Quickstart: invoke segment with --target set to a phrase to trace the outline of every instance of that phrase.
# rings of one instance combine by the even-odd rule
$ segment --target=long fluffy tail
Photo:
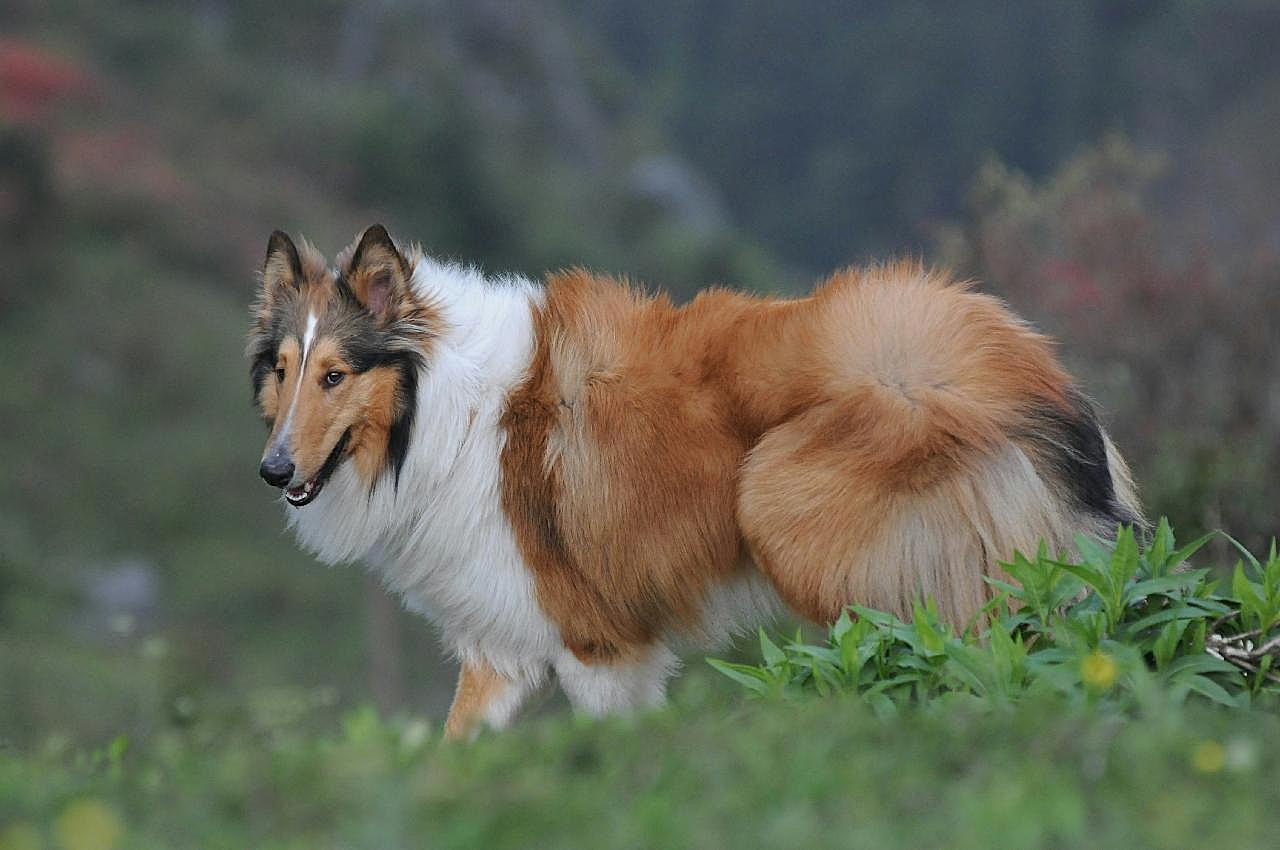
[[[996,300],[925,278],[903,281],[872,279],[829,285],[813,308],[820,312],[816,339],[821,358],[813,367],[826,398],[768,431],[751,451],[742,469],[739,503],[740,525],[757,563],[792,607],[814,620],[831,620],[847,603],[867,604],[907,616],[921,594],[933,595],[947,620],[962,626],[989,600],[991,591],[982,577],[996,575],[1016,551],[1033,554],[1042,540],[1054,553],[1069,551],[1078,532],[1109,535],[1120,522],[1142,523],[1126,467],[1100,425],[1094,410],[1053,357],[1049,342],[1020,323]]]
[[[1091,520],[1098,534],[1111,535],[1119,523],[1143,527],[1145,523],[1128,467],[1101,425],[1093,404],[1074,387],[1068,392],[1069,409],[1046,405],[1033,409],[1026,417],[1026,430],[1018,435],[1042,478],[1051,484],[1058,499],[1078,513],[1083,520]]]

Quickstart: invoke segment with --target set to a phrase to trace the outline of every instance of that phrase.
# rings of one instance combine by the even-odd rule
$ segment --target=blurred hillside
[[[730,214],[783,258],[818,274],[833,266],[930,248],[939,225],[962,214],[970,182],[984,161],[994,156],[1017,170],[1042,178],[1110,132],[1123,132],[1141,146],[1169,153],[1178,164],[1179,201],[1217,236],[1229,231],[1280,246],[1274,145],[1280,99],[1280,8],[1252,0],[1117,0],[933,3],[927,2],[771,3],[766,0],[714,0],[699,3],[566,0],[580,23],[612,48],[636,83],[629,95],[721,189]]]
[[[0,8],[0,165],[0,429],[10,449],[0,467],[0,739],[27,741],[54,730],[89,739],[186,722],[204,711],[290,712],[301,705],[378,701],[441,713],[453,681],[424,624],[400,614],[354,569],[325,570],[295,550],[270,491],[254,475],[262,434],[251,409],[241,346],[265,237],[275,226],[306,235],[331,254],[376,219],[433,253],[529,274],[574,263],[626,274],[682,295],[717,281],[759,290],[794,290],[836,264],[899,253],[922,253],[972,274],[1063,340],[1064,354],[1102,402],[1155,512],[1170,512],[1185,535],[1220,523],[1253,544],[1280,524],[1262,489],[1280,457],[1280,333],[1274,320],[1280,288],[1280,61],[1271,47],[1280,31],[1280,10],[1258,2],[1022,4],[858,4],[482,2],[243,2],[50,4],[19,0]]]

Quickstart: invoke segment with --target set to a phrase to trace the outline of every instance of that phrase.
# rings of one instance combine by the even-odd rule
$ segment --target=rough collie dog
[[[804,298],[784,301],[713,289],[681,307],[581,269],[554,274],[539,284],[520,278],[485,279],[479,272],[397,248],[383,226],[372,226],[330,266],[314,248],[277,231],[270,238],[248,351],[255,397],[270,430],[259,473],[282,494],[301,544],[328,563],[364,558],[409,607],[432,620],[463,666],[446,734],[466,738],[483,723],[501,728],[552,670],[576,709],[593,713],[660,704],[677,659],[672,647],[713,644],[787,610],[817,623],[829,622],[850,602],[908,615],[912,601],[930,594],[951,623],[963,626],[991,596],[986,582],[1015,551],[1069,550],[1076,533],[1104,535],[1141,518],[1128,474],[1089,403],[1055,357],[1050,343],[992,298],[910,263],[838,272]]]

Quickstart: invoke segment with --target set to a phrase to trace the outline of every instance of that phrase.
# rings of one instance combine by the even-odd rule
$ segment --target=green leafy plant
[[[1081,702],[1126,707],[1165,693],[1178,703],[1192,697],[1241,708],[1263,692],[1280,693],[1280,676],[1271,670],[1280,651],[1280,561],[1274,541],[1265,562],[1241,547],[1229,593],[1222,593],[1211,569],[1190,567],[1188,560],[1215,536],[1209,534],[1179,548],[1167,519],[1162,519],[1148,541],[1142,542],[1131,527],[1119,527],[1114,543],[1080,536],[1075,559],[1052,557],[1043,545],[1033,559],[1018,553],[1004,567],[1008,579],[987,579],[997,594],[974,621],[958,635],[940,617],[932,598],[916,603],[909,623],[885,612],[853,605],[829,628],[825,644],[805,643],[800,633],[780,644],[760,631],[762,663],[754,665],[707,659],[711,666],[758,695],[853,693],[862,696],[880,713],[891,713],[904,704],[970,696],[1007,702],[1050,692]]]

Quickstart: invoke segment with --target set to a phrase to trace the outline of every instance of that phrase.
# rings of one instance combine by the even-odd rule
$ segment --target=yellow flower
[[[1199,772],[1209,774],[1221,772],[1226,763],[1226,751],[1222,744],[1215,740],[1205,739],[1196,744],[1191,753],[1191,764]]]
[[[1081,667],[1081,673],[1084,684],[1092,690],[1100,691],[1108,689],[1115,681],[1118,674],[1118,666],[1112,657],[1096,649],[1082,660]]]
[[[86,799],[69,804],[54,822],[54,833],[61,847],[67,850],[114,850],[118,845],[123,833],[123,825],[120,818],[110,806],[98,800]]]

